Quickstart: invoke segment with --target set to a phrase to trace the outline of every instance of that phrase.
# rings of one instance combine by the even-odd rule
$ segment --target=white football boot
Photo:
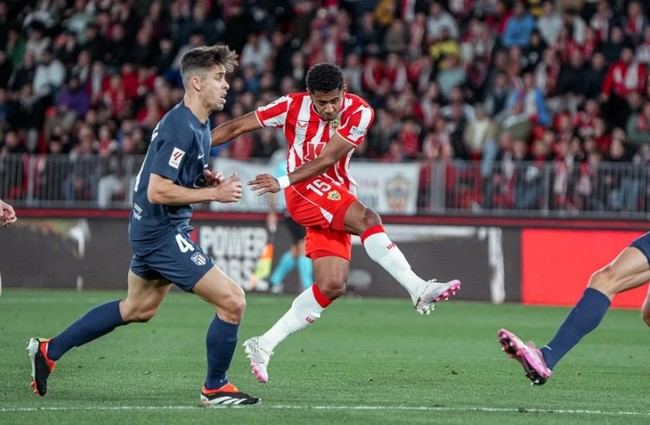
[[[266,350],[260,346],[259,337],[252,337],[244,342],[243,345],[246,355],[250,361],[251,370],[259,383],[268,383],[268,364],[273,353]]]
[[[447,300],[458,292],[461,286],[461,282],[458,280],[452,280],[448,282],[438,282],[434,279],[428,281],[417,298],[413,296],[414,307],[419,314],[424,314],[428,315],[434,308],[436,303],[445,300]]]

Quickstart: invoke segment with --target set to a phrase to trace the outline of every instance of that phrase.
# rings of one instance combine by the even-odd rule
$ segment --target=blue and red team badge
[[[191,260],[196,264],[200,266],[206,265],[207,261],[206,256],[199,252],[196,252],[191,256]]]

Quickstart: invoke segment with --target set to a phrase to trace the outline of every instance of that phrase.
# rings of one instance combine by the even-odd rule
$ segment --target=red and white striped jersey
[[[345,93],[342,107],[339,115],[340,119],[333,121],[325,121],[317,114],[308,92],[288,94],[279,98],[265,106],[259,107],[256,111],[256,116],[263,127],[282,127],[287,143],[287,171],[292,172],[303,164],[312,160],[318,156],[335,132],[341,137],[352,145],[357,146],[362,143],[374,118],[374,110],[361,98],[353,94]],[[353,150],[328,169],[325,174],[352,190],[356,184],[349,174],[349,163]]]

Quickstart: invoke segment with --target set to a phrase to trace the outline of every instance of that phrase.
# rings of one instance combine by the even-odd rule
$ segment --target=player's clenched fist
[[[242,196],[242,188],[243,186],[237,174],[233,172],[233,174],[219,183],[213,184],[212,188],[213,192],[213,200],[226,203],[231,202],[237,202],[241,200]]]
[[[16,214],[12,206],[5,202],[0,199],[0,221],[3,226],[7,226],[15,222],[17,218]]]
[[[258,195],[262,195],[268,192],[272,193],[276,193],[280,190],[280,186],[278,180],[270,174],[263,174],[255,176],[255,179],[248,182],[248,185],[251,186],[251,190],[255,191]]]

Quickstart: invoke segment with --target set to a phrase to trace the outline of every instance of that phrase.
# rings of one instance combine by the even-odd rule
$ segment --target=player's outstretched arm
[[[241,201],[242,191],[242,184],[238,176],[234,174],[217,184],[202,188],[188,188],[178,185],[171,180],[156,174],[152,173],[150,177],[147,194],[149,201],[153,204],[169,205],[171,206],[213,201],[223,202],[224,203]]]
[[[261,128],[262,126],[254,112],[250,112],[242,116],[226,122],[213,129],[211,134],[212,146],[217,146],[225,143],[237,137],[242,134]]]
[[[0,201],[0,220],[3,226],[7,226],[15,222],[17,219],[16,213],[11,205],[1,200]]]
[[[318,157],[304,164],[286,176],[276,178],[268,174],[257,175],[255,179],[248,182],[248,186],[259,195],[266,193],[275,193],[284,188],[280,180],[288,178],[288,184],[285,181],[284,185],[291,185],[300,182],[314,176],[324,173],[327,169],[349,153],[355,147],[337,134],[334,134],[331,139],[325,146]]]

